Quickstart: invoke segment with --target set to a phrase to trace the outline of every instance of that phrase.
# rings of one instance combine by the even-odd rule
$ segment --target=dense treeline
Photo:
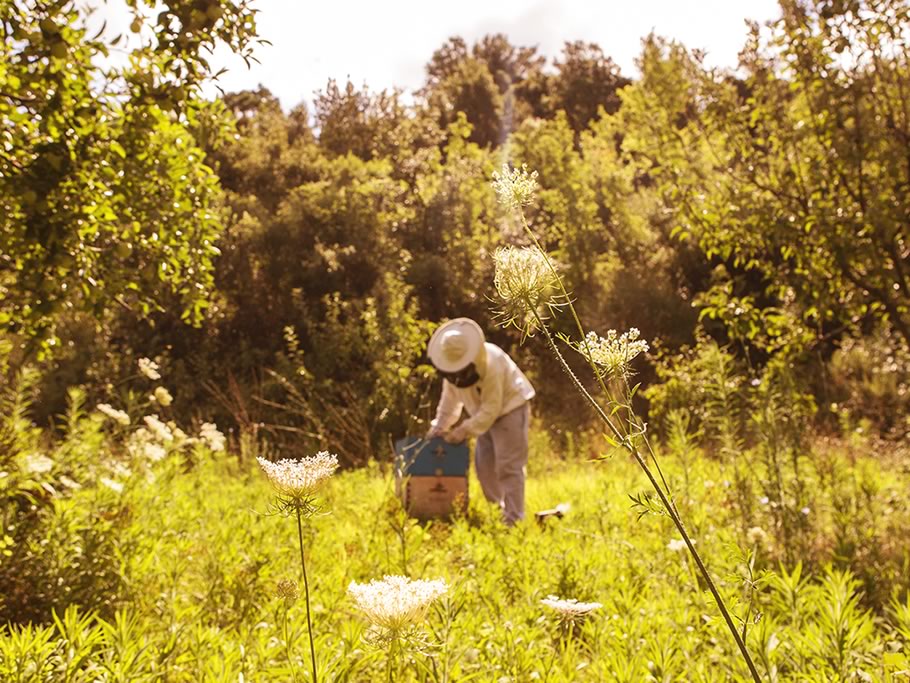
[[[106,74],[123,88],[118,93],[94,93],[92,56],[105,46],[83,39],[82,19],[71,5],[0,0],[0,21],[7,35],[0,61],[0,111],[6,143],[1,147],[0,321],[12,343],[11,368],[38,362],[44,370],[39,409],[47,416],[61,411],[65,386],[86,383],[99,400],[111,400],[138,357],[155,356],[175,387],[175,411],[186,416],[217,416],[239,436],[280,444],[289,454],[331,444],[349,463],[361,462],[428,415],[434,379],[422,353],[430,330],[442,318],[468,314],[482,322],[494,340],[515,350],[540,388],[538,412],[553,429],[581,429],[583,414],[540,344],[518,348],[519,334],[497,328],[490,306],[493,249],[524,238],[495,201],[488,179],[501,164],[526,165],[540,174],[539,202],[528,211],[533,228],[556,259],[585,319],[593,330],[636,326],[658,347],[642,376],[654,423],[677,427],[681,414],[723,449],[737,448],[761,427],[760,406],[797,420],[813,416],[849,427],[865,417],[892,437],[905,435],[910,331],[910,67],[906,45],[910,11],[903,0],[781,0],[781,18],[766,29],[754,26],[736,71],[709,69],[698,53],[652,35],[643,41],[636,79],[625,76],[598,45],[570,41],[553,61],[499,34],[471,44],[453,37],[429,58],[425,84],[410,102],[394,91],[329,82],[309,110],[302,104],[286,112],[266,89],[229,94],[214,104],[196,99],[200,49],[218,39],[247,50],[254,26],[238,3],[169,3],[157,27],[189,21],[202,38],[188,44],[179,30],[154,35],[128,69]]]

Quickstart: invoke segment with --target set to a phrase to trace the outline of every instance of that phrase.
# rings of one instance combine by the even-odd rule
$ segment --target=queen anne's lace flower
[[[502,303],[501,318],[505,325],[511,324],[523,330],[524,334],[531,334],[538,325],[537,318],[545,319],[550,309],[558,306],[558,280],[545,255],[537,247],[518,247],[510,246],[497,249],[494,255],[495,272],[494,279],[495,289]]]
[[[200,437],[213,452],[220,452],[225,450],[225,437],[223,433],[219,431],[215,424],[206,422],[200,428]]]
[[[22,466],[24,471],[30,474],[35,474],[46,473],[52,470],[54,465],[54,461],[42,454],[38,453],[33,453],[25,456],[22,460]]]
[[[633,327],[627,332],[619,336],[615,330],[608,330],[606,337],[601,337],[593,332],[589,332],[584,341],[575,344],[576,350],[585,355],[589,353],[592,361],[601,368],[605,377],[629,377],[631,361],[641,353],[645,353],[650,349],[646,341],[639,339],[640,333],[638,329]]]
[[[667,545],[668,549],[674,552],[682,551],[686,549],[687,545],[683,539],[671,539]]]
[[[123,484],[107,477],[100,477],[99,482],[103,485],[116,493],[122,493],[124,487]]]
[[[494,171],[492,185],[501,203],[512,209],[532,203],[537,187],[537,171],[529,172],[525,163],[519,168],[510,168],[508,164],[503,164],[501,172]]]
[[[373,580],[368,584],[351,583],[348,588],[348,593],[354,601],[356,605],[373,625],[385,631],[387,636],[395,637],[403,631],[422,622],[430,605],[449,590],[444,580],[412,580],[403,576],[386,576],[380,580]]]
[[[97,410],[121,425],[126,426],[130,424],[130,419],[127,413],[123,411],[115,409],[110,405],[106,403],[99,403],[96,407]]]
[[[152,415],[143,417],[143,419],[151,434],[158,442],[167,443],[173,441],[173,434],[168,426],[159,419],[157,415]]]
[[[271,462],[261,457],[257,458],[260,466],[279,495],[282,505],[289,508],[297,508],[310,511],[312,507],[312,499],[320,485],[335,472],[338,466],[337,456],[323,451],[313,456],[305,457],[298,460],[290,459],[283,459],[276,462]]]
[[[170,406],[173,400],[172,396],[168,390],[164,386],[159,386],[154,391],[154,392],[151,398],[164,408]]]
[[[575,599],[562,599],[556,596],[550,595],[546,599],[542,599],[541,603],[555,611],[561,621],[573,622],[584,617],[596,609],[602,607],[602,603],[592,602],[580,602]]]
[[[147,358],[140,358],[138,361],[138,365],[140,373],[149,379],[153,380],[157,380],[161,378],[159,371],[158,373],[159,368],[158,364]]]

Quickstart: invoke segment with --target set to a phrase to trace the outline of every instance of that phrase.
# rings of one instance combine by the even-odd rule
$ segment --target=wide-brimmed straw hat
[[[428,345],[428,355],[432,363],[438,370],[448,373],[458,372],[476,360],[484,344],[484,335],[482,330],[476,322],[468,318],[456,318],[441,325],[433,334]]]

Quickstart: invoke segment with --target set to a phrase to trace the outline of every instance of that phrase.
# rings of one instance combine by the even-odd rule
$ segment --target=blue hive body
[[[466,443],[450,444],[441,438],[425,439],[417,437],[405,437],[395,442],[396,457],[396,468],[401,476],[467,476],[469,467],[469,450]]]
[[[396,479],[398,491],[402,497],[405,507],[412,516],[425,519],[450,517],[457,505],[466,510],[468,494],[469,449],[466,443],[450,444],[440,438],[427,440],[417,437],[406,437],[395,442],[396,460]]]

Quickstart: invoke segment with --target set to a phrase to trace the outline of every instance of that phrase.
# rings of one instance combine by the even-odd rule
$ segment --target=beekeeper
[[[457,318],[442,325],[435,331],[428,345],[429,359],[443,379],[441,398],[427,438],[441,436],[451,443],[458,443],[476,436],[475,469],[485,497],[501,507],[504,520],[509,526],[524,518],[524,494],[526,467],[528,458],[529,402],[535,395],[534,388],[512,359],[496,345],[485,341],[483,332],[476,322],[467,318]],[[469,416],[456,426],[464,408]]]

